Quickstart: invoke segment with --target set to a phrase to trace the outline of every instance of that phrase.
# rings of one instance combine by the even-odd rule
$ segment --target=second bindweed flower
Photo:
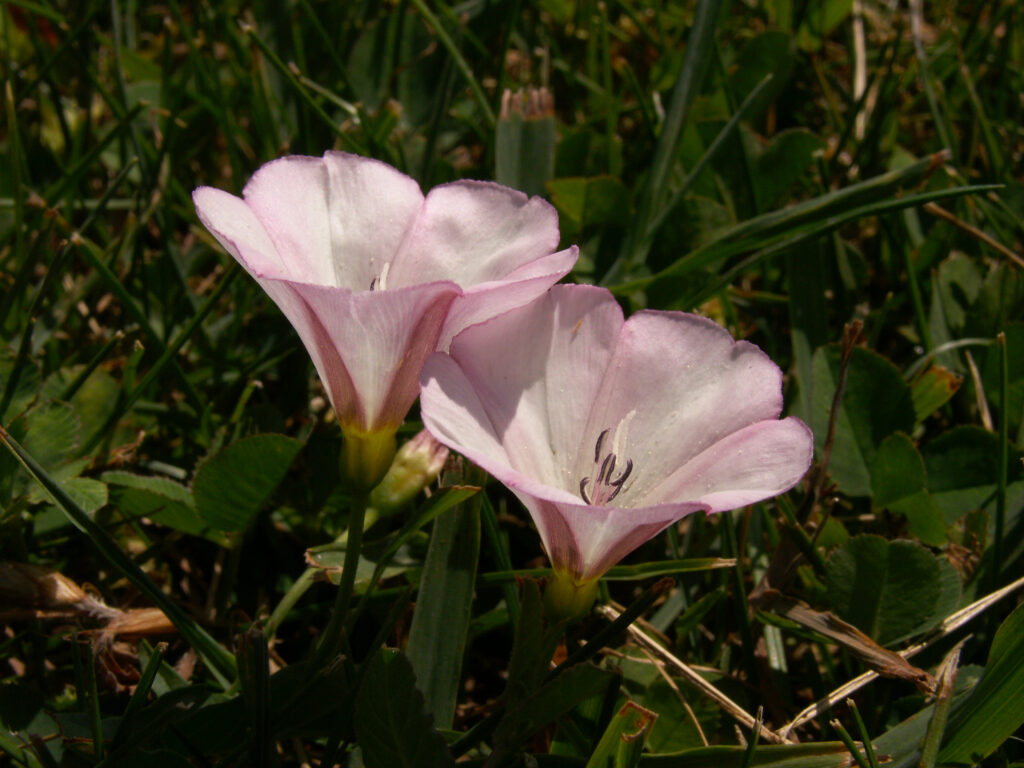
[[[709,319],[679,312],[641,311],[625,321],[617,303],[607,290],[585,286],[557,286],[536,302],[462,331],[446,353],[428,357],[421,376],[421,409],[425,425],[437,439],[489,471],[523,502],[535,522],[555,573],[546,590],[549,607],[555,614],[576,615],[590,607],[599,577],[628,553],[689,513],[731,510],[782,493],[795,485],[810,467],[814,441],[808,428],[796,418],[778,419],[783,406],[781,371],[757,346],[739,341]]]

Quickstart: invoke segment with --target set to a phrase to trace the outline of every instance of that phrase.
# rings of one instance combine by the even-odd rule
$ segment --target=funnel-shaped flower
[[[625,322],[618,304],[606,290],[583,286],[557,286],[538,301],[463,331],[453,342],[448,354],[436,354],[427,359],[421,377],[421,409],[425,425],[439,440],[486,469],[518,495],[534,519],[557,576],[584,588],[629,552],[687,514],[700,510],[715,512],[736,508],[784,492],[796,484],[810,465],[813,441],[809,429],[796,418],[777,419],[783,406],[781,370],[751,343],[734,341],[728,332],[710,320],[678,312],[641,311]]]
[[[415,181],[379,161],[331,151],[323,157],[288,156],[262,166],[246,185],[242,198],[205,186],[193,192],[199,218],[234,258],[258,281],[295,327],[313,360],[347,438],[368,444],[372,454],[376,434],[391,438],[418,394],[417,378],[424,359],[436,349],[443,349],[460,329],[534,299],[570,270],[576,258],[576,248],[555,253],[559,238],[556,211],[544,201],[492,183],[458,182],[434,188],[425,199]]]

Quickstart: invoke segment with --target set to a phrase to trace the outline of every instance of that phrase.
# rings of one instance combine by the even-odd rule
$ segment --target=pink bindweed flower
[[[734,509],[781,493],[796,485],[812,462],[812,432],[797,418],[778,419],[783,406],[781,371],[756,345],[734,339],[711,320],[679,312],[641,311],[625,321],[616,300],[604,289],[586,286],[557,286],[538,301],[467,329],[454,339],[447,354],[436,353],[426,360],[421,377],[421,410],[425,425],[437,439],[481,466],[513,491],[531,514],[553,567],[555,588],[570,602],[576,592],[588,608],[597,579],[621,558],[680,518],[699,510],[716,512]]]
[[[415,181],[382,162],[338,152],[329,152],[322,157],[288,156],[263,165],[246,185],[241,198],[211,187],[200,187],[192,194],[199,217],[228,252],[254,277],[292,323],[310,355],[338,417],[353,464],[350,473],[367,474],[367,484],[379,480],[394,454],[394,434],[418,394],[418,373],[427,355],[444,348],[462,328],[533,300],[569,271],[578,256],[575,247],[555,253],[559,239],[557,213],[547,202],[493,183],[464,181],[439,186],[424,197]]]

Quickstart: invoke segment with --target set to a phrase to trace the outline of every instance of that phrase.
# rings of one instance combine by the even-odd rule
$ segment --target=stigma
[[[595,477],[587,476],[581,479],[579,485],[580,496],[585,503],[597,506],[606,505],[616,498],[622,489],[623,485],[629,477],[633,468],[633,461],[627,457],[624,467],[616,478],[615,475],[618,458],[612,450],[602,454],[604,442],[610,430],[606,429],[598,437],[595,445],[594,458],[594,465],[598,470]]]

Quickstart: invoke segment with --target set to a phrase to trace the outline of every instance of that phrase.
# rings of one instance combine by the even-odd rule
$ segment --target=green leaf
[[[110,766],[143,763],[149,766],[143,747],[149,748],[173,727],[181,725],[212,694],[207,686],[194,685],[177,689],[156,698],[151,704],[123,718],[115,733],[107,760]]]
[[[109,498],[108,493],[108,487],[102,482],[91,478],[73,477],[61,483],[62,489],[85,511],[91,515],[107,504]]]
[[[747,762],[748,748],[741,746],[709,746],[670,754],[646,756],[639,761],[642,768],[849,768],[851,763],[848,748],[841,742],[822,742],[818,743],[775,745],[759,745],[754,752],[751,761]]]
[[[439,727],[450,728],[453,723],[467,636],[471,619],[477,562],[479,558],[481,528],[478,504],[461,504],[435,520],[422,576],[406,652],[425,697],[428,710],[432,712]]]
[[[754,179],[759,210],[765,210],[777,202],[794,184],[813,162],[814,155],[825,146],[825,142],[819,137],[809,131],[801,129],[789,129],[774,136],[771,141],[756,160],[755,167],[756,173]]]
[[[39,392],[41,376],[38,365],[30,359],[25,361],[20,371],[6,414],[2,414],[7,421],[23,412],[36,398]],[[14,369],[17,355],[6,346],[0,346],[0,398],[2,398]]]
[[[394,651],[382,649],[370,662],[357,697],[355,712],[355,726],[365,765],[369,768],[438,768],[442,766],[454,766],[454,762],[440,733],[432,727],[432,718],[426,713],[423,696],[417,688],[412,666],[406,657]]]
[[[909,433],[913,427],[915,418],[910,391],[897,368],[880,355],[862,348],[855,348],[851,357],[846,388],[838,414],[834,443],[829,472],[842,491],[852,496],[868,496],[872,494],[871,468],[880,445],[887,436],[899,430]],[[830,413],[839,375],[840,349],[838,345],[829,345],[816,351],[813,360],[812,428],[819,457],[827,435]]]
[[[277,434],[261,434],[239,439],[199,465],[192,487],[197,511],[202,519],[211,527],[221,530],[238,530],[247,528],[283,479],[302,446],[300,441]]]
[[[382,569],[380,562],[361,555],[357,567],[354,588],[356,594],[364,593],[373,581],[374,577],[388,579],[406,572],[411,567],[420,566],[420,561],[409,559],[407,549],[400,547],[398,551],[388,556],[387,564]],[[343,569],[346,550],[345,545],[332,543],[307,550],[306,555],[307,562],[314,567],[325,570],[328,579],[334,584],[339,584]]]
[[[521,610],[516,627],[509,667],[508,681],[503,696],[506,707],[513,708],[540,686],[549,668],[550,662],[562,635],[561,623],[545,628],[541,595],[539,583],[532,579],[524,579],[522,583]]]
[[[94,434],[117,408],[117,400],[121,390],[119,385],[109,373],[101,368],[92,371],[73,393],[69,401],[81,420],[81,435],[86,436]],[[58,400],[64,399],[67,389],[84,369],[83,365],[62,368],[49,375],[43,384],[40,393],[41,397]]]
[[[771,75],[771,82],[757,97],[748,114],[750,122],[754,123],[769,105],[773,103],[787,86],[796,61],[796,51],[792,37],[787,33],[777,30],[769,30],[754,37],[745,44],[737,57],[729,78],[729,87],[735,100],[742,101],[757,88],[766,75]],[[784,131],[776,136],[783,136],[790,131]]]
[[[1017,607],[998,629],[990,649],[984,675],[978,685],[949,721],[945,743],[939,755],[939,764],[959,763],[976,764],[977,756],[986,757],[1011,736],[1024,722],[1024,709],[1021,705],[1021,695],[1024,690],[1024,605]]]
[[[976,298],[967,317],[966,330],[970,336],[992,337],[1002,330],[1009,321],[1019,319],[1024,308],[1024,283],[1018,266],[1006,263],[999,263],[984,277]]]
[[[806,51],[816,51],[822,46],[825,37],[849,15],[853,6],[853,0],[821,0],[806,5],[806,11],[797,34],[797,44]]]
[[[928,490],[945,517],[946,523],[951,524],[970,510],[984,508],[994,502],[999,466],[999,441],[997,435],[974,425],[959,425],[921,447],[925,463]],[[1021,479],[1020,454],[1011,448],[1008,481],[1012,483]]]
[[[585,699],[603,692],[616,675],[587,663],[582,663],[569,668],[525,698],[505,716],[495,733],[495,742],[504,750],[514,749],[538,730],[561,718]]]
[[[48,401],[35,405],[12,422],[9,428],[10,435],[18,440],[55,482],[62,485],[78,475],[87,465],[88,461],[70,461],[77,449],[81,433],[79,419],[73,407],[66,403],[55,401]],[[5,452],[0,458],[0,491],[5,498],[14,498],[27,494],[30,503],[38,503],[47,499],[46,492],[33,482],[30,474],[22,469],[14,456]]]
[[[880,444],[871,468],[873,503],[877,508],[887,508],[907,517],[909,530],[917,539],[931,546],[941,546],[946,543],[946,526],[942,514],[925,489],[925,470],[923,460],[910,438],[900,431],[888,437]]]
[[[651,730],[658,718],[657,713],[648,710],[631,701],[627,701],[619,710],[612,719],[587,763],[585,768],[634,768],[638,763]]]
[[[553,203],[561,215],[563,223],[568,225],[569,232],[578,232],[588,226],[598,224],[607,224],[624,225],[628,220],[630,210],[629,205],[629,194],[623,183],[613,176],[602,175],[588,178],[564,178],[551,180],[546,184]]]
[[[197,513],[191,490],[170,478],[155,476],[144,476],[122,471],[110,471],[103,474],[100,478],[110,486],[111,497],[117,509],[129,519],[144,517],[152,522],[183,533],[206,538],[222,546],[229,546],[228,538],[221,532],[213,530]]]
[[[889,541],[877,535],[860,535],[850,539],[833,554],[827,565],[826,582],[834,610],[841,618],[857,627],[882,645],[890,644],[943,617],[944,574],[938,558],[919,545],[909,541]]]
[[[950,400],[959,389],[963,380],[962,376],[938,364],[933,364],[918,374],[910,383],[911,392],[914,408],[916,421],[920,423],[937,411],[940,407]]]
[[[961,253],[954,253],[940,264],[932,279],[932,301],[929,312],[929,327],[933,344],[940,345],[959,337],[965,329],[969,312],[976,301],[982,282],[982,276],[972,260]],[[960,370],[955,353],[946,353],[938,357],[941,364]]]
[[[658,714],[659,720],[654,724],[648,739],[650,751],[657,753],[670,753],[700,746],[704,743],[694,719],[695,714],[705,734],[716,733],[722,713],[711,700],[703,696],[690,694],[691,688],[681,691],[674,688],[658,674],[653,683],[638,697],[641,703]]]

